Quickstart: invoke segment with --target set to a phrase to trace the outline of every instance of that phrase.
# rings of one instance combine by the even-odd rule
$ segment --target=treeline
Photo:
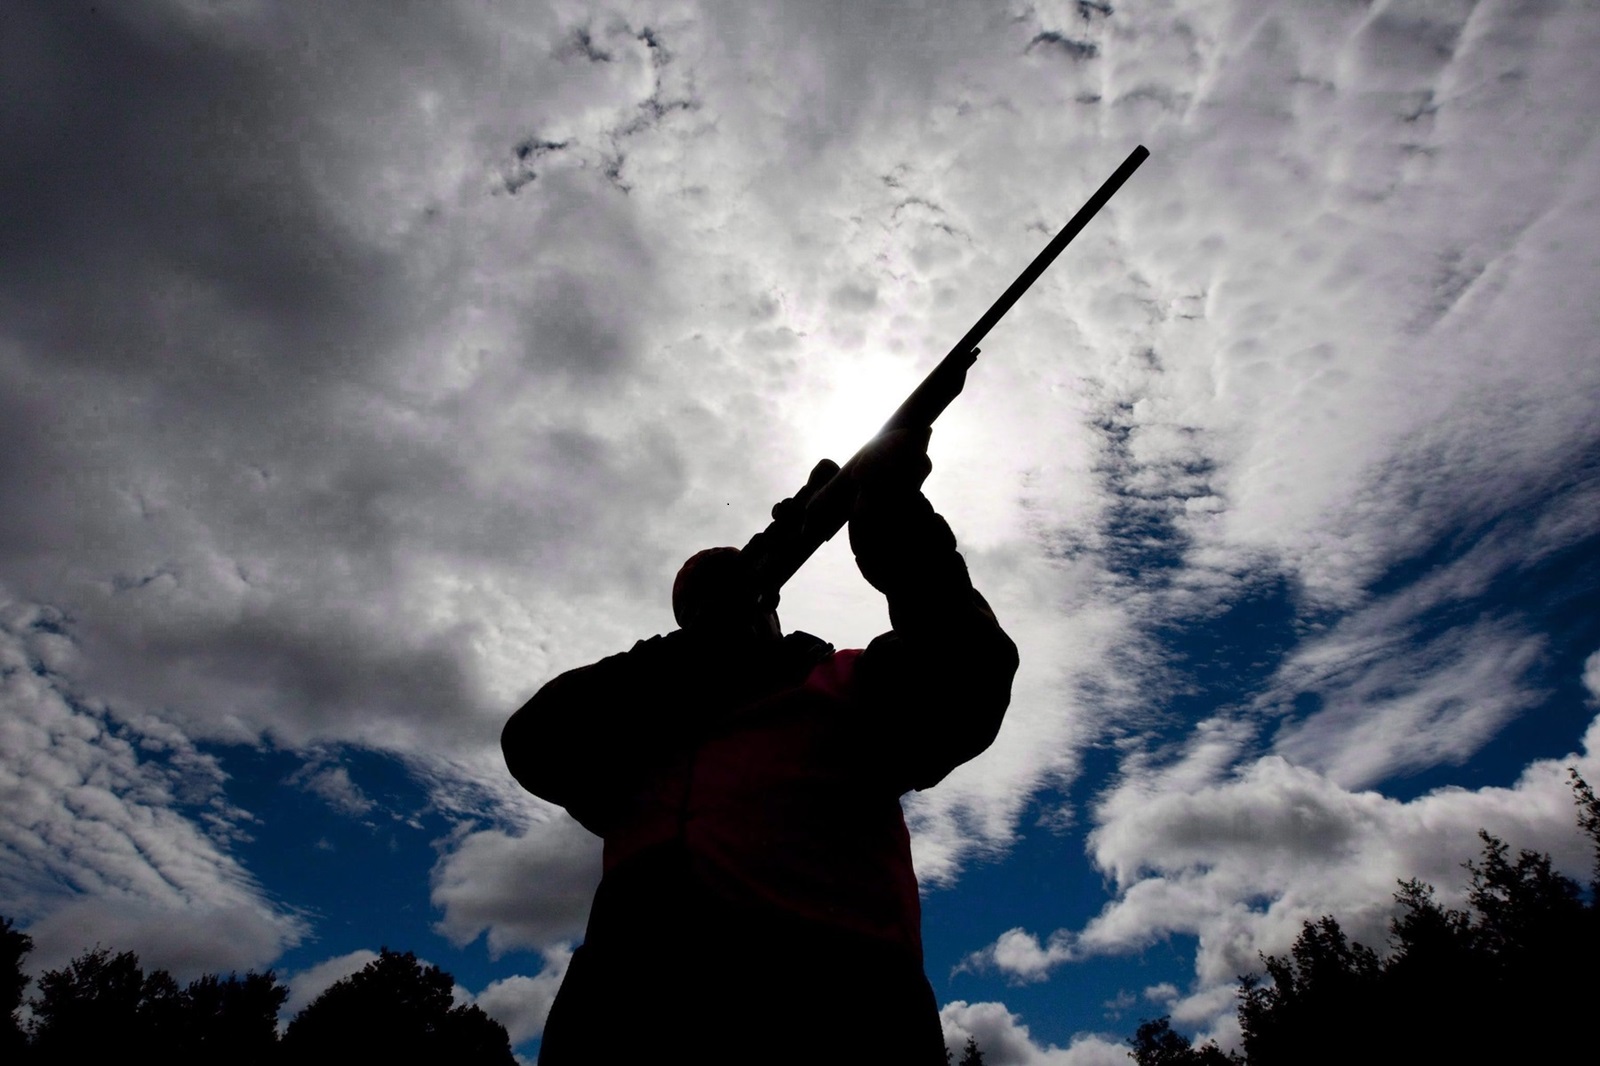
[[[271,972],[204,976],[181,987],[165,969],[144,973],[134,952],[85,951],[62,969],[44,972],[30,1001],[31,1017],[24,1025],[20,1011],[28,979],[21,966],[33,943],[7,919],[0,919],[0,969],[8,1021],[0,1046],[0,1062],[31,1066],[143,1060],[173,1064],[225,1063],[241,1066],[367,1061],[515,1066],[506,1029],[476,1006],[455,1006],[452,1001],[453,977],[436,966],[423,966],[412,953],[384,951],[362,970],[333,984],[292,1019],[280,1038],[277,1017],[290,992]]]
[[[1144,1022],[1130,1041],[1138,1066],[1281,1066],[1311,1063],[1552,1062],[1591,1061],[1600,1040],[1588,1027],[1589,1013],[1600,1000],[1600,800],[1575,769],[1570,776],[1578,808],[1578,826],[1592,841],[1596,863],[1587,901],[1577,882],[1555,871],[1549,855],[1522,850],[1513,861],[1507,844],[1483,830],[1481,858],[1463,864],[1469,876],[1466,911],[1439,906],[1432,886],[1415,879],[1400,883],[1386,957],[1347,939],[1333,915],[1306,923],[1287,957],[1262,955],[1265,974],[1240,977],[1238,1014],[1244,1051],[1224,1053],[1214,1042],[1194,1047],[1163,1018]]]

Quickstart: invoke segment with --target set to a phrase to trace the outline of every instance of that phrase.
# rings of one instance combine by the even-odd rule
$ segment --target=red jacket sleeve
[[[859,662],[860,682],[870,710],[864,726],[889,779],[901,792],[934,786],[954,768],[985,750],[994,740],[1010,701],[1012,681],[1019,664],[1017,647],[1000,626],[987,601],[974,589],[950,528],[919,493],[866,509],[852,520],[851,540],[863,573],[887,595],[892,631],[872,640]]]

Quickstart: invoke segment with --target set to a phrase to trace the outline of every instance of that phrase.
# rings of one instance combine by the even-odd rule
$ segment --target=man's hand
[[[931,434],[931,426],[918,429],[898,429],[881,434],[867,445],[858,456],[853,473],[862,494],[893,495],[917,492],[931,471],[931,461],[926,453]]]
[[[805,507],[812,497],[835,477],[840,471],[838,464],[829,459],[824,459],[816,464],[808,478],[806,485],[793,497],[786,498],[773,506],[771,516],[774,521],[788,525],[797,530],[803,520]]]
[[[864,578],[882,593],[892,596],[957,573],[964,583],[966,570],[955,550],[955,540],[947,524],[934,511],[919,489],[932,469],[927,450],[931,429],[893,430],[878,437],[858,454],[854,474],[859,490],[849,524],[850,544]]]

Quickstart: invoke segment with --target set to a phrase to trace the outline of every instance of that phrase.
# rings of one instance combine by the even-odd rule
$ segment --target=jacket
[[[933,785],[993,742],[1008,702],[1018,653],[971,582],[944,521],[925,508],[941,532],[903,578],[886,579],[892,629],[863,648],[839,651],[809,634],[727,645],[686,629],[640,641],[631,650],[559,676],[545,685],[507,724],[502,743],[511,772],[528,790],[564,808],[605,842],[604,874],[591,913],[586,939],[551,1017],[552,1040],[561,1014],[592,1016],[594,1003],[575,1008],[570,1001],[628,999],[600,969],[621,970],[692,951],[698,962],[691,985],[738,974],[718,995],[738,995],[755,971],[792,980],[810,964],[846,957],[875,990],[898,984],[931,1053],[938,1051],[936,1008],[922,972],[920,907],[900,795]],[[875,991],[874,1024],[882,1029],[891,1011]]]

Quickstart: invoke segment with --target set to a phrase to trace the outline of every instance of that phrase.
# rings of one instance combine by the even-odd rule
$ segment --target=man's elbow
[[[938,694],[931,697],[930,703],[945,708],[939,725],[934,731],[933,749],[927,763],[937,770],[916,788],[927,788],[961,765],[979,756],[996,740],[1011,699],[1011,686],[1020,661],[1016,646],[1004,633],[996,629],[984,648],[968,648],[968,668],[959,679],[945,678]]]
[[[1016,643],[995,623],[973,644],[970,675],[977,700],[997,719],[1003,715],[1010,702],[1012,685],[1020,664],[1020,655]]]
[[[501,748],[508,770],[524,789],[538,794],[540,790],[536,786],[540,777],[538,761],[534,756],[537,746],[532,736],[533,719],[529,712],[531,704],[526,704],[511,716],[504,726],[501,736]]]
[[[555,719],[542,699],[549,687],[545,687],[510,717],[501,733],[501,748],[509,772],[525,790],[539,797],[564,806],[565,792],[560,753],[562,745]]]
[[[996,626],[989,645],[979,653],[968,678],[965,705],[960,716],[963,749],[961,761],[966,761],[985,751],[996,739],[1011,700],[1013,680],[1020,664],[1019,652],[1014,642]]]

